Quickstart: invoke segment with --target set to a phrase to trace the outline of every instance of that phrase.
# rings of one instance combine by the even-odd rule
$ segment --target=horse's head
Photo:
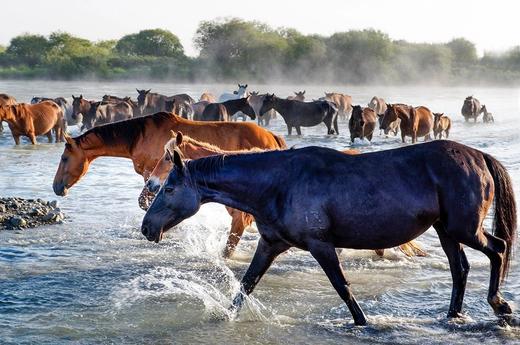
[[[384,130],[385,134],[389,134],[388,133],[390,129],[390,124],[398,118],[398,112],[397,114],[398,109],[397,105],[387,104],[387,110],[386,110],[380,123],[380,129]]]
[[[77,119],[78,115],[80,115],[82,112],[86,101],[81,94],[79,97],[74,97],[76,96],[72,95],[73,102],[72,103],[72,117],[75,121]]]
[[[351,117],[349,121],[349,128],[351,135],[351,141],[354,142],[354,138],[358,136],[362,140],[364,136],[364,127],[365,123],[363,119],[363,110],[361,106],[357,105],[356,105],[352,107],[352,112]]]
[[[433,128],[436,129],[439,125],[441,117],[445,114],[443,113],[433,113],[434,119],[434,123]]]
[[[84,176],[89,168],[90,162],[87,158],[83,150],[75,140],[67,135],[65,135],[66,143],[64,151],[61,157],[60,163],[55,176],[53,184],[53,189],[56,195],[64,196],[68,193],[68,189],[80,180],[82,176]]]
[[[303,91],[295,92],[294,91],[295,96],[294,98],[295,100],[304,101],[305,97],[305,95],[306,91],[304,89]]]
[[[260,114],[263,114],[272,109],[274,108],[276,97],[273,92],[273,94],[266,94],[264,97],[262,105],[260,109]]]
[[[243,104],[242,105],[242,112],[247,115],[253,120],[257,119],[256,118],[256,114],[254,109],[251,105],[250,101],[251,95],[248,95],[248,96],[242,99]]]
[[[137,102],[138,100],[138,108],[141,114],[143,114],[148,104],[148,99],[147,95],[150,93],[151,89],[146,90],[142,89],[144,90],[135,89],[138,93]]]
[[[149,191],[153,193],[157,193],[161,186],[164,182],[173,166],[173,152],[176,151],[181,152],[180,147],[183,142],[184,138],[182,132],[177,132],[171,131],[172,138],[165,144],[164,149],[164,153],[160,160],[156,164],[147,181],[146,187]]]
[[[193,215],[199,210],[201,203],[201,197],[196,186],[193,183],[189,171],[184,164],[179,152],[175,150],[172,156],[173,168],[169,174],[165,183],[158,193],[150,207],[146,213],[142,223],[141,232],[149,241],[154,241],[157,243],[161,240],[164,233],[174,226]]]
[[[247,90],[248,84],[243,84],[245,85],[238,84],[238,89],[236,93],[239,98],[243,98],[247,94]]]

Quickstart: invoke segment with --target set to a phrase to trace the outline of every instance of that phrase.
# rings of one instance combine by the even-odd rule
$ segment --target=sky
[[[403,39],[413,42],[428,42],[433,43],[446,42],[456,37],[464,37],[475,43],[480,55],[485,51],[502,51],[520,44],[520,2],[515,0],[474,1],[460,0],[360,0],[356,1],[346,0],[295,1],[291,0],[217,0],[189,0],[185,1],[163,0],[18,0],[9,2],[8,11],[3,11],[0,23],[0,44],[7,45],[12,37],[27,32],[47,35],[55,31],[63,31],[92,40],[118,39],[124,35],[144,29],[157,28],[168,29],[179,37],[188,55],[195,56],[197,51],[193,44],[193,38],[200,21],[231,17],[237,17],[248,20],[256,20],[277,28],[284,27],[294,28],[305,34],[329,35],[336,32],[358,29],[374,28],[385,32],[393,39]]]

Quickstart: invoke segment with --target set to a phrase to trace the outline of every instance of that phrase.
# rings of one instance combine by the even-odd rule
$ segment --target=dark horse
[[[339,134],[337,119],[338,114],[338,110],[334,103],[325,100],[321,101],[304,102],[279,98],[274,95],[267,94],[264,99],[263,104],[259,113],[263,114],[269,110],[274,109],[283,117],[288,129],[288,135],[292,134],[292,127],[295,127],[298,135],[302,135],[300,127],[310,127],[315,126],[322,122],[327,126],[327,134]]]
[[[291,247],[296,247],[310,252],[320,265],[338,293],[348,306],[356,325],[366,324],[366,317],[356,301],[341,268],[335,248],[378,249],[393,247],[414,239],[433,226],[437,232],[442,246],[448,258],[453,280],[453,287],[448,317],[460,317],[469,267],[462,244],[483,252],[490,259],[491,269],[488,301],[497,315],[512,314],[512,309],[499,293],[499,286],[507,275],[516,235],[516,206],[511,178],[502,164],[490,155],[455,142],[443,140],[391,150],[359,155],[346,155],[335,150],[317,147],[235,155],[219,155],[183,162],[178,151],[173,152],[174,168],[144,217],[141,230],[148,240],[159,242],[165,231],[195,214],[203,203],[216,202],[254,215],[261,238],[251,263],[241,282],[241,290],[233,300],[232,311],[237,311],[241,305],[245,294],[250,294],[276,257]],[[481,224],[495,199],[494,235],[483,229]]]
[[[244,97],[246,98],[241,98],[229,100],[221,103],[211,103],[206,106],[199,120],[204,121],[229,121],[234,114],[241,112],[249,116],[253,121],[256,117],[255,113],[249,102],[249,97]]]

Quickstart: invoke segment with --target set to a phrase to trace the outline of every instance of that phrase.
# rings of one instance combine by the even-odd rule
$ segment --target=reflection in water
[[[65,224],[29,230],[0,232],[0,338],[3,343],[164,343],[368,343],[464,343],[482,341],[499,344],[516,342],[520,336],[518,328],[500,326],[486,301],[489,261],[481,254],[467,249],[471,267],[465,301],[466,318],[458,322],[445,319],[451,291],[451,279],[446,259],[435,234],[431,230],[419,239],[428,257],[408,259],[393,249],[382,260],[369,251],[344,250],[341,260],[358,300],[369,317],[369,327],[353,327],[349,312],[309,253],[294,249],[279,258],[265,276],[236,319],[225,322],[228,305],[253,254],[258,236],[254,229],[247,231],[232,260],[224,260],[220,254],[225,242],[230,220],[222,205],[205,205],[198,214],[168,233],[163,243],[157,244],[147,242],[138,230],[144,212],[138,208],[137,197],[142,187],[142,178],[135,174],[129,160],[101,157],[92,166],[85,178],[72,188],[68,197],[59,200],[67,218]],[[444,112],[453,118],[452,138],[492,154],[501,160],[512,174],[517,194],[520,195],[520,137],[518,133],[518,90],[424,87],[306,87],[309,99],[320,97],[323,90],[335,89],[351,94],[356,103],[366,104],[374,94],[383,97],[388,101],[427,105],[434,111]],[[53,199],[52,182],[63,146],[52,144],[14,146],[8,130],[0,135],[0,195]],[[99,98],[105,93],[134,96],[136,83],[45,82],[2,82],[1,89],[26,102],[35,95],[56,96],[82,93],[88,98]],[[321,145],[339,149],[350,148],[347,123],[340,123],[340,136],[328,137],[324,125],[303,129],[303,137],[286,137],[289,146]],[[463,99],[470,94],[478,96],[495,116],[495,125],[465,124],[459,114]],[[146,84],[155,91],[167,94],[186,92],[195,97],[207,90],[218,94],[227,89],[220,85]],[[355,143],[363,153],[401,146],[399,137],[384,138],[376,134],[373,143]],[[518,265],[514,265],[504,289],[504,296],[514,303],[520,290],[520,273]],[[257,86],[258,91],[273,91],[282,97],[299,88]],[[286,135],[286,127],[279,116],[270,127],[275,133]]]

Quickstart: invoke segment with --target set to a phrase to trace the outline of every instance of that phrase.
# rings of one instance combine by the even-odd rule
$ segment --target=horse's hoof
[[[493,308],[496,315],[509,315],[513,313],[512,309],[508,303],[506,302],[503,303]]]
[[[461,312],[455,311],[449,311],[447,315],[448,318],[462,318],[464,316]]]
[[[357,326],[365,326],[367,323],[366,317],[363,314],[361,317],[354,319],[354,324]]]

